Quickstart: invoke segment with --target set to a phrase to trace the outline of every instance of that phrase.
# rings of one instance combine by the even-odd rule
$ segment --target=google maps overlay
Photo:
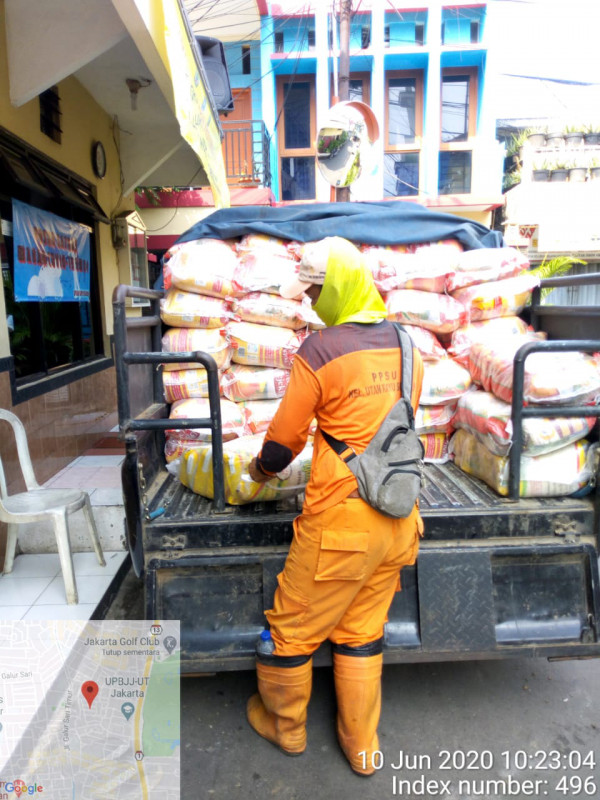
[[[0,800],[29,797],[45,800],[98,800],[102,798],[152,800],[166,797],[176,800],[180,797],[180,670],[179,621],[112,621],[0,621]]]

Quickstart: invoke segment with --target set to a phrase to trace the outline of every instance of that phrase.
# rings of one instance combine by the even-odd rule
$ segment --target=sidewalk
[[[90,545],[82,512],[77,512],[69,517],[71,546],[79,598],[79,604],[72,606],[67,605],[54,535],[50,526],[22,526],[23,533],[19,532],[19,547],[22,553],[16,557],[12,573],[6,575],[0,574],[0,619],[90,619],[102,614],[102,609],[115,589],[112,583],[119,583],[127,567],[128,555],[123,538],[123,507],[120,470],[124,456],[122,443],[112,431],[97,442],[93,447],[46,482],[43,486],[55,488],[81,488],[89,494],[106,562],[105,568],[98,565],[94,552],[89,552]]]

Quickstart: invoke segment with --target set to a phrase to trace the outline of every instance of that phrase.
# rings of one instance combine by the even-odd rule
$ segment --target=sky
[[[502,71],[512,73],[600,83],[600,0],[488,0],[491,14],[497,18],[497,34],[494,41]]]

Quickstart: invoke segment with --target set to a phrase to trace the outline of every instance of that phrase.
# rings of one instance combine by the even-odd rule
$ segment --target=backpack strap
[[[411,338],[400,323],[392,322],[398,338],[401,354],[401,390],[402,396],[401,401],[405,399],[411,426],[414,430],[414,414],[411,402],[413,366],[413,344]],[[337,439],[322,429],[321,433],[328,444],[346,464],[353,460],[357,455],[351,446],[345,442]]]

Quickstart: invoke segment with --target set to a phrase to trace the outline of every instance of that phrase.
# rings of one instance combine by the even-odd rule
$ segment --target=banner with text
[[[84,226],[13,199],[14,284],[15,300],[21,302],[31,302],[70,301],[89,302],[90,296],[90,231]]]

